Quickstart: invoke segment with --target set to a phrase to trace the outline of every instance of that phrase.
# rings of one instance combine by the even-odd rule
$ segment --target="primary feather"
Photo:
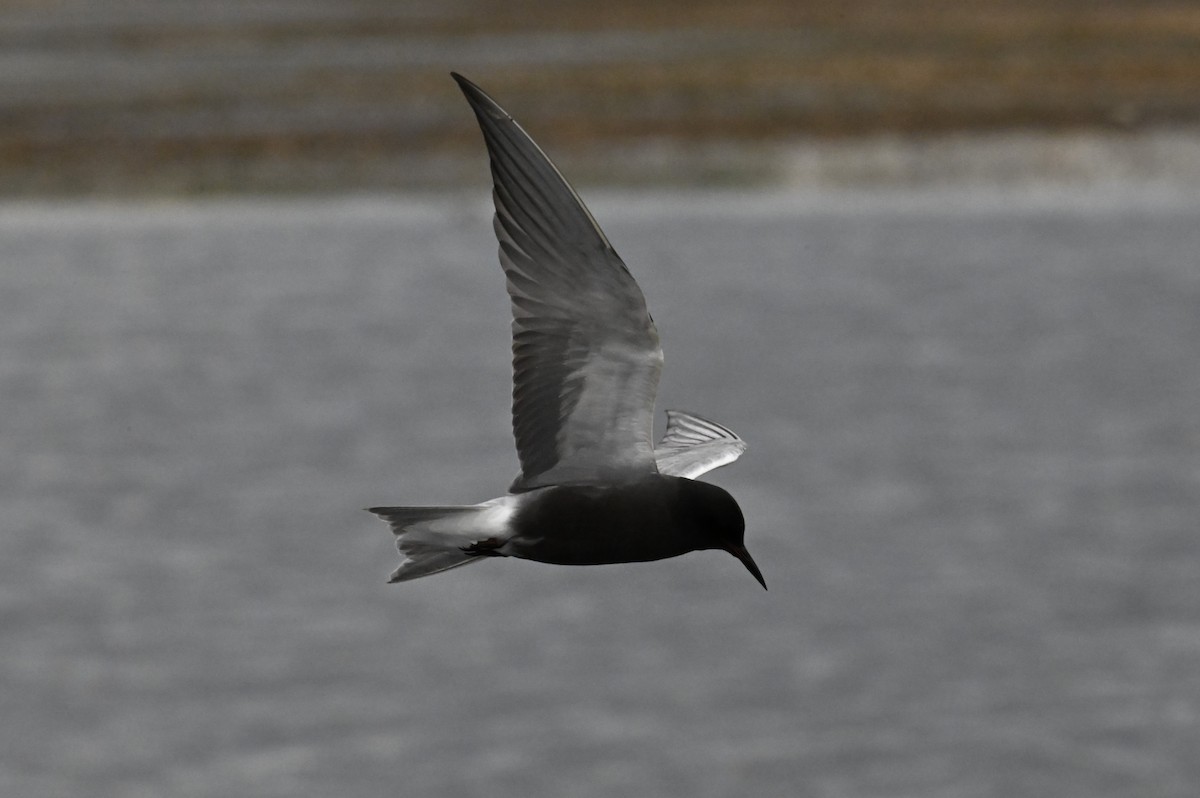
[[[545,486],[635,478],[656,471],[652,434],[653,409],[663,358],[658,336],[641,290],[581,200],[554,165],[511,116],[472,83],[455,75],[480,123],[490,157],[494,185],[495,229],[512,305],[514,369],[513,428],[522,472],[509,490],[519,492]]]

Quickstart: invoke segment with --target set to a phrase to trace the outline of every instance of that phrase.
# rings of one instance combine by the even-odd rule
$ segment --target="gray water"
[[[1195,796],[1200,781],[1200,198],[1140,192],[788,196],[604,195],[592,207],[644,288],[668,358],[659,402],[716,417],[751,442],[743,461],[709,475],[739,498],[748,519],[747,540],[771,587],[765,593],[733,558],[711,551],[653,564],[573,569],[501,560],[397,587],[384,584],[397,559],[386,527],[359,508],[378,503],[461,503],[499,495],[517,469],[508,429],[508,311],[482,191],[467,198],[0,208],[0,717],[0,794],[16,796],[1107,796]]]

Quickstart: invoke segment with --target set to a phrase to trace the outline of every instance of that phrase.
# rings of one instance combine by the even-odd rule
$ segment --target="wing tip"
[[[511,115],[500,106],[495,100],[476,84],[457,72],[451,70],[450,75],[455,80],[472,108],[476,112],[477,116],[481,116],[485,113],[490,117],[501,120],[512,120]]]

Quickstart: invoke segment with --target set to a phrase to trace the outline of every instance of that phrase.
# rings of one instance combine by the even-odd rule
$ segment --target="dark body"
[[[630,482],[598,486],[557,486],[529,492],[530,500],[518,509],[511,523],[514,534],[500,550],[508,555],[540,562],[567,565],[585,565],[658,560],[702,549],[727,549],[732,544],[740,544],[744,530],[744,518],[736,502],[723,488],[681,477],[654,475]]]

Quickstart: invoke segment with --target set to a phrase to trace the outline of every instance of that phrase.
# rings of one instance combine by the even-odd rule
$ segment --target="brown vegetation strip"
[[[748,0],[744,3],[612,0],[603,4],[538,0],[413,5],[384,2],[274,4],[225,0],[200,5],[143,3],[123,15],[80,0],[67,0],[49,17],[40,4],[0,4],[0,46],[8,76],[0,86],[0,159],[6,192],[261,190],[407,186],[439,180],[437,170],[405,169],[407,161],[458,157],[477,148],[474,132],[446,73],[457,68],[487,87],[560,152],[646,140],[765,142],[886,132],[923,133],[1021,128],[1116,127],[1124,129],[1200,122],[1200,6],[1190,0],[1146,0],[1142,2],[887,0],[841,3]]]

